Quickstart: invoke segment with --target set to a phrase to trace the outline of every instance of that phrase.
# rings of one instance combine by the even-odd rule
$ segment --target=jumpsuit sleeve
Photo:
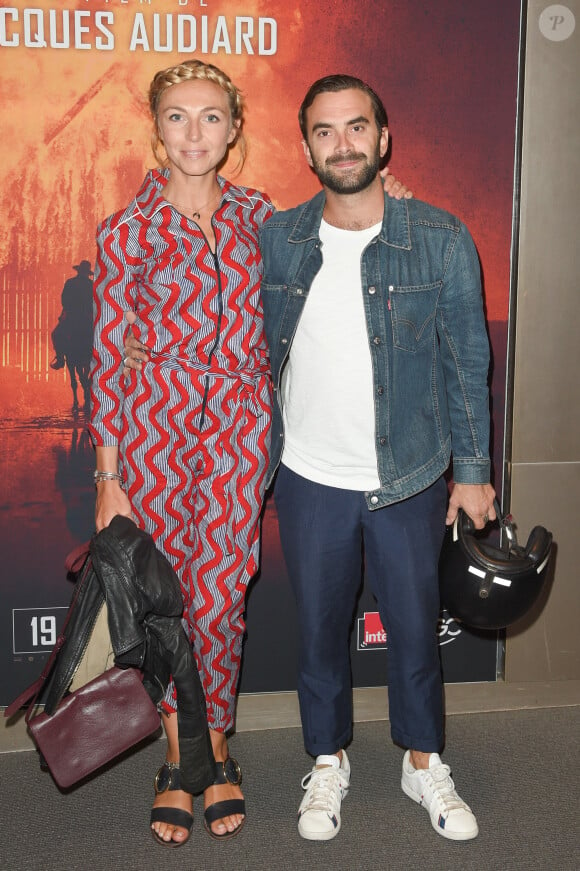
[[[275,207],[268,195],[262,192],[256,191],[255,194],[257,195],[256,202],[256,207],[253,215],[253,219],[259,233],[265,223],[275,212]]]
[[[136,260],[127,254],[129,231],[126,222],[112,228],[110,219],[100,226],[97,235],[97,248],[96,271],[93,296],[93,351],[91,367],[91,415],[88,429],[95,446],[113,446],[119,444],[122,428],[123,400],[123,348],[128,325],[124,317],[125,311],[136,308],[137,282]]]

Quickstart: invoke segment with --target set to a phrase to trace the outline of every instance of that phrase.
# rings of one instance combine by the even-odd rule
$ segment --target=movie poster
[[[224,175],[267,191],[279,208],[290,207],[313,195],[319,188],[303,157],[296,115],[301,100],[312,80],[332,72],[347,72],[364,78],[380,93],[387,107],[392,144],[389,168],[420,197],[457,214],[468,226],[479,250],[484,278],[486,311],[493,351],[493,452],[496,489],[501,479],[520,3],[516,0],[438,0],[391,0],[264,2],[256,0],[37,0],[33,4],[19,1],[0,8],[0,67],[3,109],[1,173],[3,232],[0,237],[1,363],[0,373],[1,447],[0,704],[4,705],[36,677],[55,640],[73,590],[64,570],[65,555],[94,532],[93,453],[86,430],[87,321],[98,222],[130,201],[153,161],[146,91],[155,71],[193,56],[222,66],[245,93],[249,154],[242,174],[226,164]],[[250,593],[247,614],[248,636],[242,680],[244,692],[286,690],[294,688],[296,624],[278,540],[273,500],[265,509],[261,572]],[[440,629],[445,678],[453,681],[494,680],[497,639],[469,634],[443,614]],[[353,627],[353,672],[356,685],[384,684],[387,641],[377,623],[374,602],[365,589]],[[61,369],[56,350],[67,316],[76,328]]]

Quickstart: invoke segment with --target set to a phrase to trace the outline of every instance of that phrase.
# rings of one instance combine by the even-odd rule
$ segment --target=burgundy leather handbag
[[[27,706],[26,721],[29,730],[46,764],[59,787],[68,788],[113,760],[121,754],[159,729],[160,719],[157,709],[144,687],[141,671],[135,668],[110,668],[79,688],[65,695],[52,714],[42,713],[33,716],[37,700],[54,665],[65,638],[65,630],[77,596],[73,596],[61,633],[40,677],[5,709],[4,717],[11,717],[23,706]],[[69,566],[77,552],[73,552],[66,561]]]
[[[130,748],[156,731],[160,725],[160,718],[156,708],[144,688],[140,671],[134,668],[122,669],[113,667],[64,698],[52,715],[44,713],[29,718],[32,706],[26,716],[29,730],[56,783],[62,788],[67,788],[105,765]]]

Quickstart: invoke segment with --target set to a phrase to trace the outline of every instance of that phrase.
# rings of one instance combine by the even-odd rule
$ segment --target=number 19
[[[33,617],[31,621],[32,637],[32,641],[33,647],[44,646],[48,646],[53,647],[56,642],[56,619],[54,615],[39,616]]]

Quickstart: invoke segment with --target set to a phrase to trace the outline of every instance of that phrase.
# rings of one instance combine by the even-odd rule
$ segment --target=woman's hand
[[[117,480],[103,480],[96,484],[97,495],[96,499],[95,522],[97,533],[109,525],[114,516],[119,515],[125,516],[133,519],[130,502],[126,494]]]
[[[409,189],[393,175],[389,172],[389,168],[387,166],[380,174],[383,181],[384,189],[389,196],[399,200],[403,198],[408,199],[413,197],[413,192]]]

